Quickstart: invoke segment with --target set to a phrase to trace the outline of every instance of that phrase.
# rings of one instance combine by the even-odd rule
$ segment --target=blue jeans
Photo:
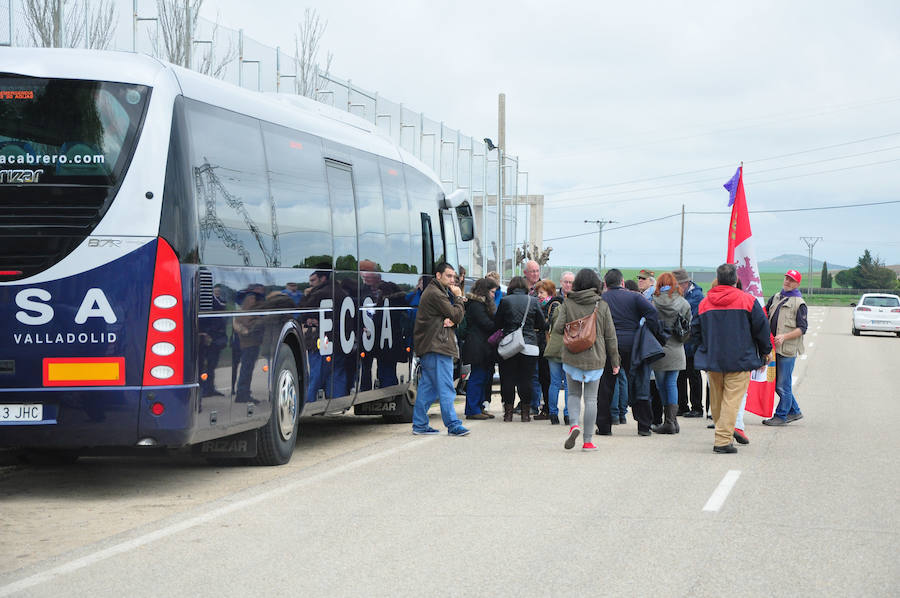
[[[532,375],[532,389],[531,412],[532,414],[536,414],[540,412],[540,410],[543,394],[539,379],[538,367],[539,369],[538,359],[535,359],[535,363]]]
[[[668,371],[655,371],[656,381],[657,388],[659,392],[662,406],[676,404],[677,406],[678,400],[677,380],[679,370],[670,370]]]
[[[784,419],[789,415],[799,414],[800,410],[799,406],[792,392],[792,374],[794,367],[796,357],[786,357],[776,353],[776,392],[779,397],[779,402],[775,411],[775,416]]]
[[[428,410],[435,400],[439,400],[442,418],[445,426],[449,429],[462,425],[455,412],[454,402],[456,394],[453,382],[453,358],[446,355],[430,352],[420,357],[421,372],[413,414],[413,429],[420,431],[426,430],[429,426]]]
[[[466,386],[466,398],[465,415],[473,415],[482,413],[482,405],[484,400],[485,390],[485,386],[489,385],[492,381],[493,368],[489,369],[483,366],[473,365]]]
[[[568,386],[561,361],[548,360],[550,375],[550,381],[548,402],[549,404],[549,413],[553,415],[558,415],[558,397],[560,389],[564,390],[564,414],[568,416]]]
[[[628,384],[627,375],[623,367],[615,377],[616,379],[613,396],[610,408],[611,417],[615,420],[626,416],[628,411]]]

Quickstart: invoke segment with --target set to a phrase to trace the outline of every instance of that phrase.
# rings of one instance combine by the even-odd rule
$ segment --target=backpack
[[[691,336],[689,321],[683,316],[679,314],[673,323],[672,328],[672,335],[675,339],[677,341],[684,344]]]
[[[456,334],[458,339],[462,342],[466,340],[467,338],[468,319],[465,315],[461,322],[457,325],[456,330]]]
[[[588,315],[565,324],[563,336],[563,341],[565,346],[570,353],[580,353],[585,351],[592,347],[596,340],[597,318],[597,311],[598,301],[593,311]]]

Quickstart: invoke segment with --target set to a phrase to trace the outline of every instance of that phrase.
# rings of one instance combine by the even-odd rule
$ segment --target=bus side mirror
[[[467,201],[464,201],[455,208],[459,227],[460,237],[462,241],[471,241],[475,236],[474,218],[471,207]]]

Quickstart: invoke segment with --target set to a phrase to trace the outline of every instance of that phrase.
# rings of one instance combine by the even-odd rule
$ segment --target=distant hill
[[[758,262],[758,267],[761,272],[778,272],[782,273],[789,269],[795,269],[803,273],[809,272],[809,260],[808,256],[796,254],[783,254],[772,259]],[[827,262],[829,272],[833,273],[837,271],[847,269],[847,266]],[[821,272],[823,261],[813,258],[813,270],[815,274]]]

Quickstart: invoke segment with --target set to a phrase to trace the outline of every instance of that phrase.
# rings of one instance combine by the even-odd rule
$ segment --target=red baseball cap
[[[786,272],[784,276],[789,277],[799,284],[802,280],[802,276],[797,270],[791,269]]]

